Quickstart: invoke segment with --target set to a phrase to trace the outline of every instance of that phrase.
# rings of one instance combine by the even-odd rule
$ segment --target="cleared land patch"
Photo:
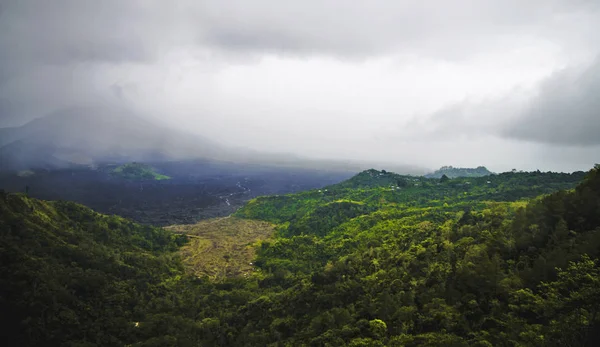
[[[233,217],[226,217],[201,221],[192,225],[173,225],[165,228],[177,233],[187,235],[190,242],[179,250],[185,265],[189,271],[200,277],[205,276],[217,281],[227,277],[248,276],[253,270],[252,262],[255,257],[255,247],[260,241],[270,238],[274,232],[274,225],[268,222],[244,219]]]

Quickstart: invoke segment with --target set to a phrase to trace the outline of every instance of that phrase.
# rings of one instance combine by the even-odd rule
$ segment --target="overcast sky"
[[[65,107],[86,104],[123,104],[144,115],[208,137],[222,143],[268,151],[297,153],[308,157],[381,160],[435,168],[442,165],[469,166],[486,165],[495,172],[514,168],[569,171],[590,169],[600,156],[600,0],[462,0],[358,1],[306,0],[301,1],[255,0],[124,1],[120,0],[0,0],[0,126],[15,126]]]

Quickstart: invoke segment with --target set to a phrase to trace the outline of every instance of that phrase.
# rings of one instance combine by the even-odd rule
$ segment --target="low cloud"
[[[274,149],[314,156],[368,158],[375,155],[400,161],[443,158],[443,164],[461,160],[471,154],[477,161],[487,153],[474,154],[472,147],[487,138],[514,144],[505,146],[507,161],[521,143],[562,146],[592,146],[597,144],[598,121],[593,109],[600,109],[592,91],[598,89],[598,62],[585,70],[578,66],[600,52],[596,34],[600,31],[599,1],[571,0],[494,1],[380,0],[361,2],[307,0],[293,3],[270,0],[245,1],[193,0],[168,1],[6,0],[0,4],[0,127],[19,125],[57,110],[82,105],[125,106],[148,118],[157,118],[172,125],[231,144],[263,150]],[[406,149],[401,159],[389,143],[399,139]],[[425,141],[429,145],[412,147],[412,143]],[[442,151],[454,140],[452,151]],[[433,159],[425,164],[435,166]]]

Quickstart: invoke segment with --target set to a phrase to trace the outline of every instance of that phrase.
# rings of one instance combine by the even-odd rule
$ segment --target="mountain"
[[[205,159],[223,162],[269,165],[283,167],[355,172],[373,166],[385,164],[400,172],[419,174],[425,173],[425,169],[416,166],[384,163],[370,163],[358,161],[324,160],[312,159],[286,153],[267,153],[240,147],[227,147],[200,136],[195,135],[152,122],[130,111],[119,108],[78,107],[60,110],[41,118],[36,119],[20,127],[0,128],[0,171],[15,171],[36,168],[54,169],[80,165],[94,165],[100,163],[153,162],[180,160]]]
[[[155,161],[202,157],[207,158],[228,157],[228,150],[204,138],[160,126],[122,109],[102,108],[72,108],[59,111],[42,118],[37,119],[17,128],[0,129],[3,135],[0,141],[0,149],[4,169],[24,169],[32,167],[63,167],[67,164],[91,164],[99,162]]]
[[[425,177],[430,178],[441,178],[444,174],[449,178],[466,177],[480,177],[484,176],[493,175],[494,173],[490,172],[486,167],[482,166],[475,168],[457,168],[450,166],[444,166],[439,169],[431,173],[424,175]]]

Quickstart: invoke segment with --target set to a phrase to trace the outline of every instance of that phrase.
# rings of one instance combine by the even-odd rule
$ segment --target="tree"
[[[556,281],[540,284],[538,295],[529,289],[522,289],[513,293],[511,308],[516,317],[524,318],[533,324],[524,324],[522,336],[541,336],[553,346],[596,346],[600,341],[600,270],[596,261],[585,254],[579,262],[571,262],[565,271],[558,268],[558,277]]]

